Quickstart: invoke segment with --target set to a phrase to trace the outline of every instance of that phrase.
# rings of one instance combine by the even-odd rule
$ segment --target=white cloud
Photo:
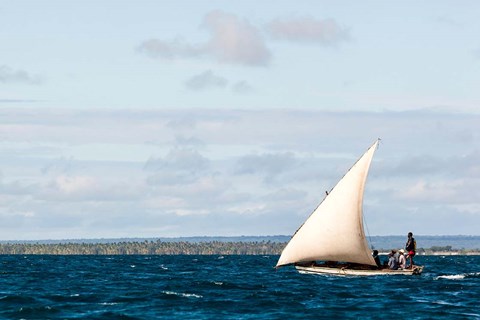
[[[213,11],[206,15],[204,20],[204,24],[211,33],[212,37],[207,46],[210,51],[222,62],[237,63],[254,66],[259,65],[267,65],[271,57],[271,53],[267,48],[259,30],[248,22],[246,19],[241,19],[234,15],[220,11]]]
[[[439,24],[441,24],[450,27],[459,28],[464,27],[464,24],[449,16],[446,15],[440,16],[434,20]]]
[[[39,201],[49,201],[53,203],[58,202],[77,203],[121,203],[138,200],[145,188],[139,179],[131,179],[123,180],[127,177],[116,179],[106,175],[106,174],[98,176],[73,174],[67,175],[51,176],[37,177],[41,181],[36,186],[36,190],[32,191],[30,196]]]
[[[218,87],[222,88],[226,86],[229,81],[225,78],[215,75],[210,69],[204,72],[194,76],[186,81],[185,85],[190,89],[195,90],[202,90],[207,88]]]
[[[296,160],[293,153],[284,153],[274,154],[268,153],[270,154],[252,155],[247,155],[240,158],[237,162],[236,174],[264,174],[266,181],[272,181],[276,176],[280,175],[286,171],[291,170],[296,164]]]
[[[154,58],[174,59],[181,58],[196,58],[207,57],[220,62],[252,66],[263,66],[268,64],[271,58],[271,54],[267,47],[259,29],[251,24],[245,19],[240,19],[235,15],[219,11],[212,11],[205,16],[202,26],[210,33],[210,38],[207,42],[196,44],[189,44],[178,38],[172,41],[168,41],[156,39],[150,39],[140,44],[137,50]]]
[[[169,213],[180,216],[184,216],[201,215],[208,215],[210,212],[207,210],[193,210],[179,209],[175,209],[168,212]]]
[[[38,85],[42,83],[42,78],[37,75],[32,75],[27,72],[23,70],[16,70],[3,64],[0,68],[0,83],[21,83],[33,85]]]
[[[21,180],[8,181],[2,181],[5,179],[0,179],[0,194],[4,195],[5,196],[10,195],[8,196],[15,195],[28,195],[32,194],[35,190],[37,186],[35,184],[26,182]]]
[[[336,21],[332,19],[319,20],[309,16],[307,17],[300,17],[285,19],[278,19],[274,20],[267,25],[268,32],[275,38],[298,42],[310,42],[325,45],[334,45],[343,42],[348,41],[350,38],[349,30],[338,25]]]
[[[152,158],[148,160],[145,166],[145,169],[150,171],[151,170],[155,171],[164,170],[172,170],[185,172],[192,173],[205,170],[209,165],[209,161],[204,157],[197,151],[193,149],[182,148],[180,149],[173,149],[163,158],[158,159]]]
[[[236,82],[232,87],[233,92],[241,94],[246,94],[250,93],[254,91],[254,88],[249,84],[246,81],[242,80],[243,81]]]
[[[69,176],[65,176],[61,175],[55,179],[55,187],[62,193],[68,194],[81,193],[87,192],[92,189],[96,187],[96,182],[93,177],[83,176],[77,176],[73,177]]]
[[[174,59],[177,58],[193,58],[200,57],[206,54],[205,49],[201,46],[197,46],[184,43],[184,41],[180,39],[176,39],[172,41],[165,41],[157,39],[150,39],[145,41],[138,47],[138,51],[146,54],[154,58]]]
[[[415,181],[395,193],[395,196],[400,199],[422,203],[443,204],[448,204],[453,205],[462,204],[464,205],[478,203],[476,190],[480,187],[480,181],[474,178],[472,179],[465,178],[461,179],[453,179],[449,180],[434,178],[430,177],[430,181],[423,178]]]
[[[202,155],[197,150],[190,148],[183,147],[171,149],[164,157],[158,158],[149,158],[143,169],[148,173],[146,180],[149,186],[162,190],[162,196],[169,195],[174,198],[185,191],[190,189],[197,185],[201,185],[210,174],[209,169],[211,165],[211,161]]]

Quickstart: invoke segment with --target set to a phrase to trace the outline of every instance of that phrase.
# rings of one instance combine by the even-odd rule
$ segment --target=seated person
[[[388,257],[389,255],[388,265],[389,269],[393,270],[397,270],[398,268],[398,261],[395,256],[396,251],[394,250],[393,250],[389,253]]]
[[[378,250],[373,250],[373,252],[372,256],[374,259],[376,264],[379,269],[382,267],[379,256],[378,255]]]

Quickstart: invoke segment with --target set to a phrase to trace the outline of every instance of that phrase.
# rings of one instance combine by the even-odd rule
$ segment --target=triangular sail
[[[284,249],[277,263],[277,267],[294,263],[320,260],[325,261],[339,261],[371,265],[376,265],[371,255],[364,232],[362,207],[365,184],[371,162],[379,141],[377,140],[353,166],[331,191],[305,222],[297,231]]]

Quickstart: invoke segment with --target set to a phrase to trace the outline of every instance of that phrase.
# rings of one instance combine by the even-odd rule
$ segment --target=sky
[[[212,1],[196,0],[156,1],[136,0],[108,1],[0,0],[0,240],[263,235],[292,235],[334,185],[377,138],[382,138],[368,177],[363,206],[367,235],[405,235],[410,231],[419,235],[480,235],[480,26],[478,1]]]

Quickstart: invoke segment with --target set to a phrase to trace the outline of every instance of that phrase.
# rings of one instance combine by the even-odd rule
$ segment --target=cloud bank
[[[210,109],[196,110],[99,110],[79,111],[2,108],[0,116],[0,135],[4,138],[0,144],[0,216],[5,223],[0,227],[3,239],[141,236],[231,235],[254,234],[291,234],[346,171],[378,136],[383,139],[372,166],[365,197],[365,211],[370,234],[392,234],[390,226],[394,224],[399,231],[413,228],[412,220],[417,234],[478,234],[476,227],[480,221],[480,205],[476,192],[480,187],[480,162],[478,126],[480,116],[417,111],[405,113],[337,113],[314,111],[286,110],[251,111]],[[458,216],[465,218],[469,223],[444,224]],[[448,142],[449,148],[435,147]],[[462,139],[468,131],[470,139]]]

